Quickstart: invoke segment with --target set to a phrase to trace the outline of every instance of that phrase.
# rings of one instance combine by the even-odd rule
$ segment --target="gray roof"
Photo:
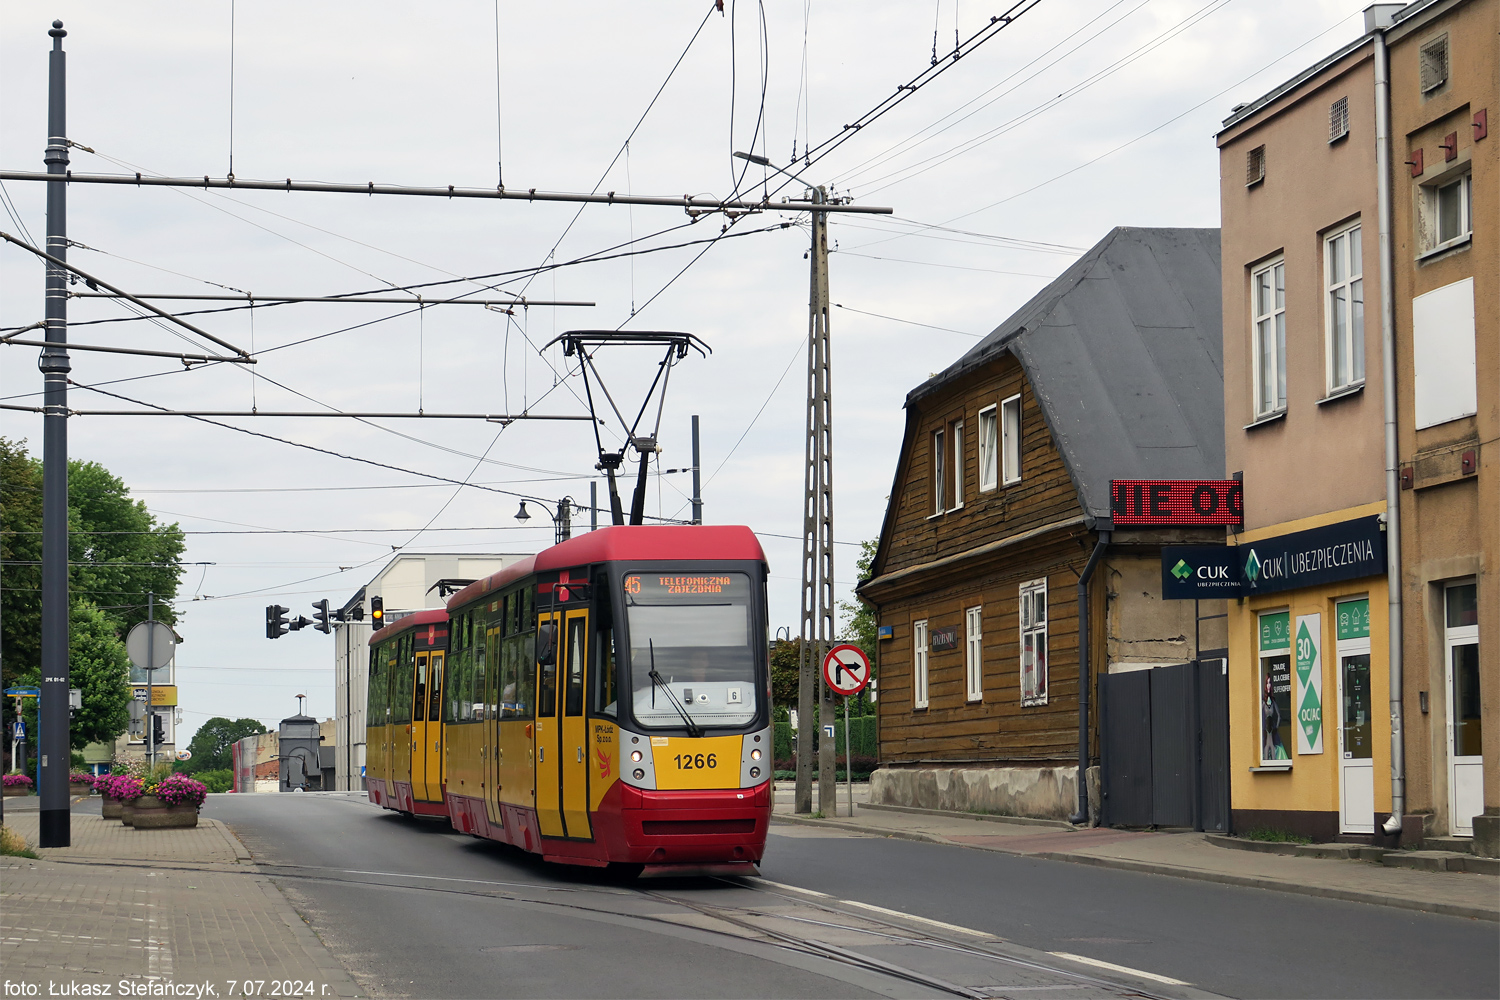
[[[1224,436],[1220,250],[1219,229],[1119,227],[1113,231],[954,364],[908,394],[908,407],[940,390],[946,384],[1010,351],[1021,363],[1090,519],[1110,517],[1110,480],[1220,478],[1224,477]]]

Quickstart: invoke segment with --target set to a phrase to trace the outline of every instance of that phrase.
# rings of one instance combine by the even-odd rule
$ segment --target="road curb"
[[[1064,820],[1057,820],[967,812],[962,812],[874,803],[858,803],[858,810],[866,809],[942,817],[957,817],[965,819],[989,822],[1034,826],[1075,831],[1086,827],[1076,826]]]
[[[236,863],[248,863],[252,861],[252,855],[244,845],[223,821],[211,818],[205,817],[201,820],[214,826],[234,853]]]
[[[1062,852],[1027,852],[1009,851],[993,846],[962,843],[934,835],[861,826],[845,821],[776,814],[773,819],[799,824],[844,830],[860,834],[982,850],[1019,857],[1034,858],[1224,884],[1428,912],[1444,915],[1500,922],[1500,911],[1447,903],[1407,899],[1370,892],[1309,885],[1255,876],[1243,876],[1132,860]]]

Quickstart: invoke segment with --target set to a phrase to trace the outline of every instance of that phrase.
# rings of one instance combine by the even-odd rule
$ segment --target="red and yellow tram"
[[[450,598],[446,609],[417,612],[379,630],[371,639],[367,776],[370,799],[387,808],[417,815],[443,815],[461,832],[510,843],[556,862],[600,866],[612,863],[661,867],[759,863],[771,814],[772,755],[764,552],[749,528],[706,526],[615,526],[580,535],[467,587]]]

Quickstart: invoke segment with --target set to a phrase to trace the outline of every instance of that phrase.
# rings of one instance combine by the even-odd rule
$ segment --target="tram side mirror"
[[[556,662],[556,646],[555,627],[550,623],[544,623],[539,627],[537,641],[537,662],[543,666],[554,666]]]

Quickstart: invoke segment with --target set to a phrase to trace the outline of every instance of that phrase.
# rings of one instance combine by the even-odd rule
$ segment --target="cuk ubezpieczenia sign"
[[[1382,517],[1375,515],[1233,546],[1163,546],[1161,559],[1163,599],[1218,599],[1269,593],[1386,574],[1385,532]]]
[[[1294,702],[1296,706],[1296,751],[1298,755],[1322,754],[1323,750],[1323,694],[1321,648],[1321,613],[1297,616],[1294,643],[1295,671]]]

